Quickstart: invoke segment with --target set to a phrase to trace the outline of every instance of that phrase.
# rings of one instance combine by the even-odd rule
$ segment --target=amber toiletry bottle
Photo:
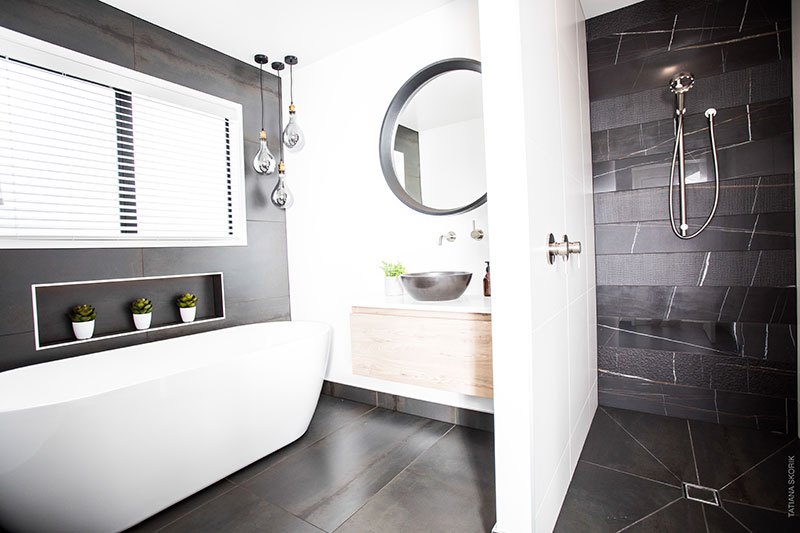
[[[491,291],[490,270],[489,261],[485,261],[486,265],[486,273],[483,279],[483,294],[487,297],[491,296]]]

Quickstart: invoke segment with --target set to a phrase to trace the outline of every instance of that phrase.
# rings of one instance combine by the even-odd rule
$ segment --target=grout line
[[[679,476],[674,473],[662,462],[642,443],[632,434],[618,421],[610,414],[604,410],[607,416],[613,420],[616,424],[638,444],[662,466],[680,482],[682,481]]]
[[[171,525],[193,513],[197,510],[207,505],[221,497],[231,491],[237,487],[237,485],[226,478],[222,479],[227,482],[232,486],[227,490],[223,491],[222,493],[207,501],[195,507],[166,524],[160,527],[155,530],[156,532],[161,531]],[[177,502],[172,505],[176,505],[181,502]],[[188,496],[188,498],[192,496]]]
[[[702,485],[701,484],[697,463],[694,444],[689,420],[687,418],[686,422],[687,424],[687,428],[690,440],[690,444],[692,451],[693,461],[697,478],[698,485]]]
[[[303,518],[297,515],[280,505],[268,499],[263,497],[252,490],[248,487],[240,486],[239,488],[246,491],[261,501],[266,502],[282,510],[305,523],[309,524],[310,526],[319,531],[324,532],[322,528],[317,526]]]
[[[728,500],[721,498],[722,502],[732,503],[758,509],[779,513],[784,514],[787,512],[781,509],[775,509],[767,507],[752,504],[745,502],[733,500]]]
[[[661,511],[683,499],[683,497],[680,497],[658,509],[643,517],[617,531],[617,533],[620,533],[643,521]]]
[[[708,526],[707,516],[705,510],[705,505],[701,505],[701,509],[704,521],[704,524],[706,529],[706,533],[711,533]]]
[[[756,468],[769,459],[793,443],[795,439],[791,440],[776,450],[760,461],[738,476],[720,488],[719,491],[720,493],[733,483],[751,471]]]
[[[656,483],[679,490],[681,489],[681,487],[674,485],[661,481],[649,478],[628,472],[620,470],[610,467],[589,461],[581,459],[581,461],[587,464],[608,470],[627,475],[640,479],[645,480]]]
[[[749,533],[753,533],[751,532],[753,531],[740,521],[724,507],[721,504],[719,507],[732,518]]]
[[[452,424],[451,427],[426,449],[420,453],[399,472],[388,481],[376,492],[371,497],[367,498],[363,504],[349,515],[334,531],[338,530],[354,516],[374,498],[375,498],[391,484],[396,479],[407,470],[423,455],[449,434],[457,425]]]

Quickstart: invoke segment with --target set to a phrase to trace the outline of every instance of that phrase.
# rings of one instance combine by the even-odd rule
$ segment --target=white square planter
[[[72,326],[75,337],[79,340],[83,340],[91,338],[93,334],[95,325],[95,319],[90,321],[82,322],[72,322]]]

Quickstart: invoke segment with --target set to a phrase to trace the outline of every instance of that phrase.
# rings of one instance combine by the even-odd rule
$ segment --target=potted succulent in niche
[[[140,330],[149,329],[151,322],[153,306],[150,300],[146,298],[140,298],[135,300],[130,304],[130,308],[136,329]]]
[[[96,312],[92,305],[86,304],[74,306],[69,313],[70,320],[71,320],[74,334],[77,340],[83,340],[91,338],[94,331]]]
[[[398,276],[407,272],[399,261],[396,263],[389,263],[383,260],[381,267],[384,271],[385,276],[384,287],[386,296],[399,296],[403,295],[403,289]]]
[[[177,305],[178,305],[182,322],[186,323],[195,321],[196,311],[197,297],[190,293],[186,293],[177,298]]]

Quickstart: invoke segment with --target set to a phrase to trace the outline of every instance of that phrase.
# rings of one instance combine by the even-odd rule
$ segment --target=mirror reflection
[[[449,209],[467,205],[483,195],[486,189],[481,79],[480,73],[472,70],[454,70],[442,74],[430,80],[417,91],[406,105],[398,118],[392,160],[396,175],[408,195],[421,204],[438,209]]]

